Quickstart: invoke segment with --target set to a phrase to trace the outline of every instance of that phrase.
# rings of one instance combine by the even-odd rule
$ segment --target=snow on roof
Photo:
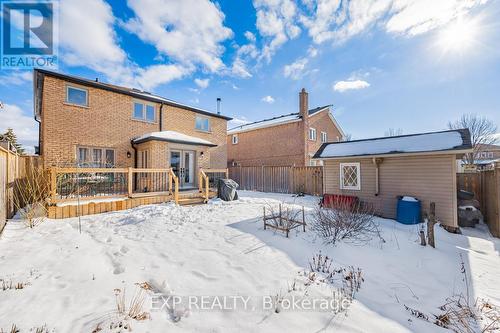
[[[456,130],[408,135],[360,140],[347,142],[327,143],[323,144],[313,158],[338,158],[354,156],[380,155],[389,154],[414,153],[472,149],[469,130]]]
[[[133,140],[134,143],[140,143],[153,140],[181,143],[197,145],[212,146],[217,146],[217,145],[207,140],[202,139],[197,137],[190,136],[185,134],[174,131],[163,131],[159,132],[153,132],[145,134]]]
[[[272,118],[241,125],[235,127],[228,130],[228,134],[234,134],[240,132],[279,125],[300,120],[299,113],[290,113],[292,114],[283,115]],[[316,114],[318,112],[330,107],[330,104],[325,106],[317,107],[313,109],[308,110],[309,116]]]
[[[228,130],[228,134],[232,134],[237,133],[243,131],[253,130],[255,129],[273,126],[300,120],[298,113],[292,113],[294,114],[285,115],[276,117],[269,119],[264,120],[239,126]]]

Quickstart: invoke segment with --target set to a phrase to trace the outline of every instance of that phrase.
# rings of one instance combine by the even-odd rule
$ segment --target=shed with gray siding
[[[314,157],[324,162],[324,193],[358,196],[361,201],[371,203],[379,215],[394,219],[396,215],[397,197],[406,195],[415,197],[422,201],[422,214],[427,213],[431,201],[436,203],[436,215],[442,223],[451,227],[457,227],[457,209],[456,160],[462,158],[464,153],[471,152],[472,148],[469,131],[466,129],[427,133],[323,144]]]

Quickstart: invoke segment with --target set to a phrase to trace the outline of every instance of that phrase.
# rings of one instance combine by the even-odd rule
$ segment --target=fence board
[[[481,172],[475,173],[457,173],[457,189],[466,191],[473,192],[477,200],[482,203],[482,199],[481,178]]]
[[[229,177],[234,180],[239,184],[241,190],[246,190],[279,193],[297,193],[301,192],[313,195],[319,195],[323,194],[323,171],[322,167],[304,167],[282,166],[239,166],[229,168]]]

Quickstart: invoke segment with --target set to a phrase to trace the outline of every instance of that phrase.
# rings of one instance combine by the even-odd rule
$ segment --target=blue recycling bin
[[[421,222],[421,202],[418,200],[411,200],[405,199],[409,197],[399,197],[397,204],[397,221],[403,224],[411,225],[412,224],[417,224]]]

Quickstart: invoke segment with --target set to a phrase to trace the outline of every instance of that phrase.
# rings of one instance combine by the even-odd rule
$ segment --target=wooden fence
[[[462,190],[468,191],[474,193],[476,199],[481,203],[483,202],[482,193],[482,178],[480,172],[476,172],[472,173],[457,173],[457,189]]]
[[[15,185],[17,181],[25,177],[27,173],[27,169],[32,165],[37,165],[41,162],[38,156],[21,156],[2,147],[0,147],[0,234],[3,229],[7,219],[12,217],[15,213],[14,200],[14,195]]]
[[[482,206],[482,211],[485,221],[488,225],[491,232],[495,237],[500,237],[500,164],[497,163],[496,167],[492,170],[484,171],[481,172],[482,195],[483,201],[481,202]]]
[[[277,193],[304,193],[314,195],[323,195],[323,171],[322,167],[304,167],[282,166],[247,166],[243,167],[239,166],[229,168],[229,178],[235,180],[239,185],[239,189],[257,191]]]
[[[483,171],[471,173],[457,173],[457,189],[469,191],[474,193],[475,197],[479,202],[481,206],[481,211],[483,214],[485,221],[488,225],[491,232],[495,237],[500,237],[500,219],[499,215],[500,209],[500,164],[497,164],[495,168],[492,170]]]

